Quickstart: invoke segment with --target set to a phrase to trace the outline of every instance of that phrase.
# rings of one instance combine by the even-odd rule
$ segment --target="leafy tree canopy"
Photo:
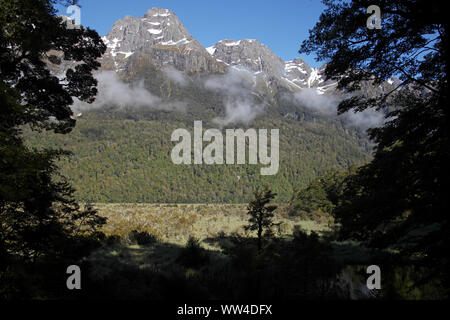
[[[348,178],[341,203],[335,210],[338,221],[342,222],[342,237],[368,241],[373,246],[381,248],[393,247],[399,251],[402,255],[437,267],[444,273],[448,274],[449,225],[448,214],[449,138],[448,75],[449,62],[448,45],[448,21],[444,2],[418,0],[376,1],[381,10],[381,29],[369,29],[366,25],[367,17],[366,8],[375,3],[366,0],[344,1],[325,0],[327,8],[316,25],[310,32],[310,38],[303,42],[300,52],[317,52],[319,59],[329,60],[325,71],[328,77],[338,78],[340,87],[354,93],[365,80],[379,82],[393,76],[398,76],[401,82],[396,89],[380,97],[370,98],[354,95],[339,104],[339,113],[352,109],[359,111],[372,107],[386,110],[386,122],[382,127],[369,129],[369,135],[377,144],[373,161]]]
[[[96,31],[82,27],[69,29],[61,17],[57,16],[53,6],[57,1],[41,0],[24,0],[20,1],[6,0],[0,0],[0,25],[0,80],[2,84],[2,92],[7,89],[16,95],[16,104],[4,104],[1,111],[2,120],[1,125],[5,129],[28,123],[40,128],[52,129],[58,132],[69,132],[76,122],[71,118],[72,112],[70,108],[74,97],[87,102],[92,102],[97,92],[97,81],[93,78],[92,71],[97,69],[101,65],[97,60],[107,49]],[[50,72],[49,64],[60,64],[62,59],[75,62],[74,67],[70,68],[59,78]],[[61,58],[56,55],[62,54]]]
[[[258,243],[258,250],[261,251],[262,247],[262,239],[264,235],[270,236],[272,232],[271,228],[276,225],[273,221],[274,212],[277,207],[276,205],[269,205],[270,202],[275,198],[276,194],[272,193],[273,192],[266,187],[263,189],[259,189],[254,192],[255,199],[249,203],[248,208],[248,213],[250,217],[248,221],[249,223],[246,227],[245,225],[245,230],[257,231]]]
[[[75,239],[77,235],[95,232],[98,226],[105,222],[92,208],[88,207],[82,210],[72,197],[73,190],[63,177],[58,174],[55,160],[67,153],[56,150],[44,150],[38,151],[25,146],[21,134],[21,126],[28,124],[36,130],[46,129],[61,133],[69,132],[75,124],[70,107],[74,98],[89,102],[93,101],[96,93],[96,82],[91,72],[99,67],[97,60],[104,52],[106,48],[101,39],[95,31],[83,27],[70,29],[57,14],[53,6],[57,1],[41,0],[0,0],[0,216],[0,259],[2,268],[6,266],[6,257],[11,255],[33,261],[41,256],[56,257],[71,247],[68,241]],[[58,77],[51,73],[49,67],[52,63],[59,64],[58,54],[65,60],[75,61],[74,66]]]
[[[340,199],[341,199],[343,190],[345,186],[344,182],[346,177],[353,172],[354,174],[354,169],[351,169],[347,172],[342,172],[335,170],[331,170],[313,181],[306,187],[296,191],[290,201],[289,210],[290,215],[299,215],[307,219],[317,219],[316,214],[320,213],[324,213],[330,217],[333,213],[334,208],[338,205]]]

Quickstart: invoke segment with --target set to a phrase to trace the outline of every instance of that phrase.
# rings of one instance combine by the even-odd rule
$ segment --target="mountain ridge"
[[[317,75],[318,68],[311,68],[301,57],[290,61],[284,61],[279,57],[267,46],[255,39],[242,39],[237,41],[230,39],[219,40],[215,45],[205,48],[191,35],[178,18],[171,10],[160,8],[151,8],[142,17],[138,18],[127,16],[116,21],[108,33],[101,38],[107,46],[107,51],[101,60],[103,69],[120,72],[127,68],[127,60],[133,59],[134,54],[145,51],[148,56],[154,55],[155,51],[164,52],[152,60],[152,64],[162,67],[166,65],[170,65],[183,72],[194,72],[225,73],[230,66],[237,66],[244,67],[256,73],[264,73],[269,83],[274,82],[290,90],[297,91],[303,87],[305,77],[294,77],[295,73],[290,72],[292,64],[297,64],[298,69],[305,66],[303,70],[308,76],[308,87],[316,80],[320,81],[321,75]],[[197,64],[190,61],[179,62],[181,56],[189,56],[194,54]],[[174,50],[179,53],[179,58],[166,53]],[[214,60],[208,60],[210,56]]]
[[[226,39],[220,40],[214,45],[206,48],[193,37],[172,10],[161,8],[150,8],[143,16],[138,18],[127,16],[116,21],[108,33],[102,38],[107,46],[107,51],[101,59],[102,70],[114,71],[119,74],[128,75],[134,73],[133,67],[137,65],[150,64],[160,69],[171,67],[181,72],[192,74],[225,74],[233,67],[243,68],[252,72],[261,80],[265,82],[269,95],[282,88],[294,93],[306,88],[312,88],[320,95],[331,93],[343,94],[337,89],[337,80],[326,79],[324,72],[326,64],[318,68],[310,66],[300,57],[285,62],[269,48],[258,40],[245,38],[240,40]],[[389,79],[376,87],[366,86],[362,88],[363,94],[373,94],[377,95],[394,88],[392,79]]]

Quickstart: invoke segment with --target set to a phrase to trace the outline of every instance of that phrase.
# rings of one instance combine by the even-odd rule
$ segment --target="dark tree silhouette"
[[[261,251],[262,247],[262,242],[264,233],[269,234],[271,233],[271,228],[276,225],[273,221],[274,211],[277,207],[276,205],[267,205],[272,201],[276,195],[269,189],[266,188],[262,190],[257,190],[254,192],[255,200],[251,201],[247,207],[248,213],[250,217],[248,221],[249,225],[245,226],[245,230],[257,231],[258,245],[258,251]]]
[[[97,60],[105,51],[106,47],[96,32],[84,27],[68,29],[66,24],[57,16],[53,6],[58,1],[44,0],[0,0],[0,180],[0,261],[2,268],[7,266],[6,260],[11,257],[34,261],[42,256],[57,257],[62,255],[64,251],[71,249],[70,241],[83,234],[93,234],[105,220],[97,215],[96,211],[89,207],[81,209],[72,196],[73,190],[64,178],[58,174],[55,161],[68,153],[57,150],[36,150],[26,146],[21,136],[22,125],[28,125],[35,130],[52,130],[58,133],[68,133],[75,125],[70,107],[74,97],[87,102],[92,102],[96,94],[96,81],[91,73],[100,66]],[[49,71],[51,63],[59,64],[61,59],[75,61],[73,67],[67,70],[64,78],[60,79]]]
[[[373,161],[359,169],[358,173],[347,179],[343,199],[335,211],[338,221],[342,223],[342,237],[368,241],[373,247],[398,249],[401,255],[437,268],[435,275],[448,275],[449,227],[448,213],[449,167],[450,162],[449,131],[448,71],[449,67],[448,38],[449,22],[443,2],[430,0],[376,1],[381,10],[381,29],[368,29],[366,23],[368,16],[366,9],[374,2],[362,0],[345,2],[326,0],[327,8],[314,28],[310,32],[310,38],[303,42],[300,52],[305,53],[316,52],[319,59],[328,61],[325,72],[327,77],[339,79],[339,87],[355,94],[338,105],[340,113],[353,109],[358,112],[371,107],[386,111],[387,122],[381,127],[368,130],[370,137],[377,143]],[[397,76],[401,80],[394,90],[378,97],[367,97],[356,94],[362,82],[368,81],[378,84],[392,76]]]

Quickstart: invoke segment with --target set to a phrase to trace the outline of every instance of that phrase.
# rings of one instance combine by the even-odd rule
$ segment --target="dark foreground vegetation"
[[[448,20],[442,2],[417,0],[378,1],[384,13],[382,30],[366,28],[368,1],[337,2],[325,0],[328,7],[302,47],[301,52],[316,52],[321,59],[328,59],[326,75],[339,79],[339,87],[354,93],[364,81],[379,83],[396,74],[402,83],[395,90],[378,97],[353,96],[340,103],[339,112],[375,108],[385,111],[387,119],[385,125],[367,132],[376,144],[373,161],[348,172],[327,175],[295,193],[290,206],[290,214],[311,217],[331,215],[335,229],[327,234],[307,234],[298,229],[289,237],[278,237],[274,231],[271,191],[257,192],[249,207],[249,235],[222,235],[216,239],[205,239],[220,243],[221,251],[206,251],[197,239],[191,238],[184,248],[160,242],[153,235],[137,230],[126,237],[106,236],[98,230],[107,222],[90,205],[81,206],[76,203],[71,186],[59,173],[55,162],[66,154],[59,150],[35,150],[24,142],[21,129],[24,124],[36,131],[47,130],[62,134],[70,132],[75,125],[70,107],[74,97],[91,103],[96,93],[96,82],[91,73],[99,67],[97,60],[105,51],[105,46],[95,31],[83,28],[67,29],[57,17],[51,0],[0,0],[0,299],[113,298],[172,299],[179,296],[187,299],[206,298],[272,298],[285,299],[360,298],[400,298],[447,299],[450,286],[448,253],[450,248],[448,206],[450,149],[449,140],[450,123],[448,92]],[[51,75],[45,62],[52,50],[61,51],[66,59],[79,62],[74,68],[68,70],[63,81]],[[83,271],[82,290],[67,291],[65,269],[75,261]],[[365,270],[368,265],[377,265],[382,269],[383,285],[381,291],[367,291]],[[157,258],[174,254],[163,262]]]
[[[320,236],[313,232],[309,235],[297,228],[290,237],[266,239],[262,250],[258,250],[257,239],[233,235],[221,235],[213,238],[203,239],[205,243],[211,242],[218,243],[221,250],[205,250],[197,239],[191,237],[184,247],[172,244],[159,242],[154,236],[144,232],[135,232],[126,237],[110,236],[83,245],[79,250],[84,253],[91,251],[89,257],[75,259],[41,260],[27,263],[19,260],[9,262],[10,268],[2,272],[2,299],[13,299],[158,299],[169,300],[178,299],[182,301],[216,299],[345,299],[441,299],[446,292],[441,281],[432,281],[421,283],[422,276],[432,269],[412,266],[409,261],[401,261],[394,255],[368,250],[357,243],[332,241],[333,235]],[[370,290],[366,288],[367,266],[373,263],[379,265],[382,271],[382,290]],[[67,275],[64,270],[75,261],[82,271],[81,290],[67,290],[66,285]]]

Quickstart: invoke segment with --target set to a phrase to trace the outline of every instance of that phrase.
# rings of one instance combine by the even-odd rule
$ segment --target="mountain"
[[[158,8],[152,8],[146,12],[143,17],[138,18],[127,16],[115,22],[109,33],[102,38],[108,48],[104,56],[101,60],[103,70],[112,70],[119,73],[133,73],[133,69],[146,63],[159,68],[170,66],[180,71],[188,73],[225,73],[231,67],[242,67],[252,71],[266,82],[269,88],[275,88],[283,87],[291,91],[298,91],[304,88],[316,88],[318,93],[333,92],[336,86],[336,81],[325,80],[324,71],[325,66],[318,68],[311,68],[301,57],[290,61],[284,61],[280,58],[269,48],[255,39],[244,39],[236,41],[231,39],[220,40],[213,46],[205,48],[192,36],[171,10]],[[391,80],[381,85],[390,88]]]
[[[141,59],[145,59],[154,66],[161,67],[165,65],[171,65],[179,70],[187,72],[225,72],[225,65],[212,58],[205,48],[197,41],[189,33],[172,11],[166,9],[152,8],[141,18],[127,16],[115,22],[108,34],[102,38],[107,47],[107,51],[101,61],[104,69],[119,72],[131,67]]]
[[[61,136],[46,132],[35,134],[26,130],[27,139],[31,145],[41,147],[62,147],[73,152],[72,159],[60,163],[62,171],[74,185],[78,200],[97,202],[244,202],[251,200],[253,187],[267,183],[278,195],[277,202],[289,202],[296,188],[302,188],[319,175],[331,169],[344,169],[370,160],[372,147],[364,129],[380,120],[379,116],[368,114],[336,117],[336,104],[345,92],[336,89],[336,80],[325,80],[324,67],[313,68],[299,57],[290,61],[284,61],[265,45],[255,39],[221,40],[206,49],[190,34],[173,12],[167,9],[152,8],[141,17],[126,16],[116,21],[110,31],[102,38],[108,49],[100,60],[101,68],[96,76],[99,82],[99,93],[93,105],[76,102],[73,107],[77,118],[77,125],[71,134]],[[259,165],[175,165],[169,156],[175,144],[171,140],[171,133],[179,127],[192,132],[194,120],[203,120],[203,128],[259,128],[280,130],[280,169],[274,176],[260,176]],[[74,64],[65,60],[55,52],[49,62],[50,69],[59,76]],[[367,82],[361,93],[372,95],[392,88],[395,83],[388,81],[377,87]]]

